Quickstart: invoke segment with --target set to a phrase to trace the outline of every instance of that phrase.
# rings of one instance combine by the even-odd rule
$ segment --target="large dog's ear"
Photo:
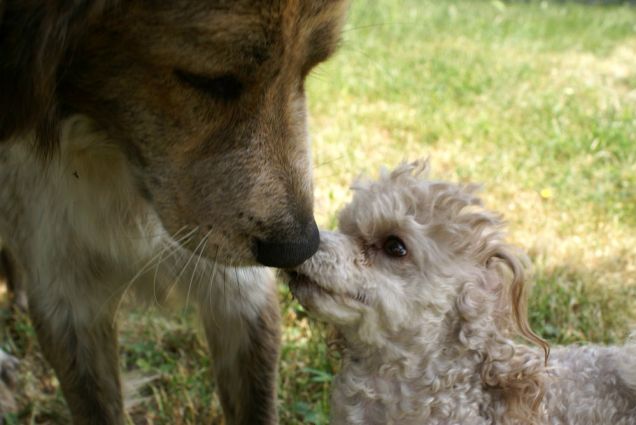
[[[115,0],[0,0],[0,141],[29,133],[34,133],[38,151],[47,154],[54,150],[58,141],[59,102],[57,94],[58,84],[78,39],[84,34],[86,29],[108,8],[114,5]]]

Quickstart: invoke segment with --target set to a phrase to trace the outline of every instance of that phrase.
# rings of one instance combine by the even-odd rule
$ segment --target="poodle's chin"
[[[360,294],[338,293],[326,287],[317,281],[304,274],[293,272],[287,272],[289,279],[289,287],[294,297],[312,314],[325,321],[338,325],[345,325],[355,323],[361,316],[362,311],[366,306],[366,300],[364,296]]]

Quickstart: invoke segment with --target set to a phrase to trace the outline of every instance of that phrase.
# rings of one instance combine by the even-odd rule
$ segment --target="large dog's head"
[[[52,1],[0,0],[0,140],[35,133],[36,147],[46,155],[55,151],[60,120],[76,112],[90,117],[125,154],[138,183],[139,191],[152,203],[167,230],[174,233],[185,227],[209,236],[208,255],[218,255],[238,264],[260,263],[273,266],[293,266],[311,255],[318,246],[318,234],[313,217],[309,143],[307,134],[304,80],[311,69],[334,53],[346,5],[340,0],[180,0],[170,1],[134,0]]]

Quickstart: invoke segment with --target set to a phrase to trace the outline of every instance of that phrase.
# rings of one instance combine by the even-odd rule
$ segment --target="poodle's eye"
[[[383,245],[383,249],[386,254],[392,257],[404,257],[407,253],[407,248],[402,240],[395,236],[389,236],[385,241]]]

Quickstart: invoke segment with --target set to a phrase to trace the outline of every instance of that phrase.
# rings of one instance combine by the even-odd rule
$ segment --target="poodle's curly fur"
[[[378,181],[356,182],[354,199],[340,214],[340,233],[322,232],[320,251],[291,274],[291,291],[312,314],[335,325],[343,340],[343,366],[333,384],[331,424],[468,425],[489,424],[636,425],[636,343],[618,347],[558,347],[548,356],[548,345],[531,331],[526,315],[525,272],[529,263],[524,255],[504,241],[502,218],[482,208],[480,200],[475,194],[477,187],[427,180],[428,161],[402,165],[391,172],[383,171]],[[521,336],[531,344],[519,342]]]

